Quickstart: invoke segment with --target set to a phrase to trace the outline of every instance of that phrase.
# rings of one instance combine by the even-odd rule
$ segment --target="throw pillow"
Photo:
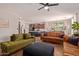
[[[44,32],[44,36],[47,36],[47,32]]]
[[[10,37],[11,39],[11,41],[15,41],[16,39],[16,35],[14,34]]]
[[[62,38],[63,38],[64,34],[65,33],[61,31],[59,37]]]
[[[58,37],[63,38],[64,34],[62,34]]]

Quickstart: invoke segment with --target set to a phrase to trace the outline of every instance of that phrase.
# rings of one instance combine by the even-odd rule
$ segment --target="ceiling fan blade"
[[[56,6],[60,4],[56,3],[54,4],[50,4],[47,6]]]
[[[40,3],[42,5],[46,5],[44,3]]]
[[[39,10],[40,10],[46,6],[44,6],[38,9]]]

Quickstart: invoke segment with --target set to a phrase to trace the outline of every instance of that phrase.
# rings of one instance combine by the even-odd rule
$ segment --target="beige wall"
[[[17,33],[17,21],[18,21],[16,17],[13,15],[9,13],[4,13],[0,14],[0,19],[1,17],[0,21],[1,19],[4,20],[9,20],[9,26],[6,28],[0,28],[0,42],[5,41],[9,41],[10,40],[9,37],[11,34],[16,33]]]
[[[4,12],[0,12],[0,20],[8,20],[9,22],[9,26],[6,28],[0,28],[0,42],[7,41],[11,40],[10,39],[10,36],[15,33],[18,33],[17,27],[18,29],[18,24],[19,18],[14,14],[8,11],[9,12],[5,11],[7,12],[2,11]],[[23,29],[25,27],[24,25]],[[22,22],[22,24],[23,24],[23,23]]]

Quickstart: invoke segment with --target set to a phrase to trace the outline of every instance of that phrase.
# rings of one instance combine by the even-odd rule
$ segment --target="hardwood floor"
[[[75,46],[67,42],[64,42],[64,55],[69,56],[79,56],[79,46]]]
[[[63,56],[63,46],[59,45],[54,45],[54,50],[55,48],[54,55],[57,56]]]

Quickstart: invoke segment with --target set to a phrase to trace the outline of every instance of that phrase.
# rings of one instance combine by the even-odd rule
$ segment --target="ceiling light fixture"
[[[60,4],[56,3],[51,3],[53,4],[49,3],[39,3],[43,6],[38,9],[39,10],[40,10],[44,8],[45,9],[49,11],[49,7],[54,6],[58,6]]]
[[[46,9],[46,10],[50,8],[47,6],[45,6],[44,9]]]

